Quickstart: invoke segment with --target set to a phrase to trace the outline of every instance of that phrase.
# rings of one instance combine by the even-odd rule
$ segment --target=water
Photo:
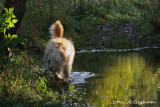
[[[86,53],[82,53],[76,54],[76,56],[73,67],[74,71],[83,72],[89,72],[92,76],[85,79],[85,82],[76,83],[74,84],[75,88],[75,92],[74,94],[80,98],[79,103],[86,104],[91,106],[102,107],[131,107],[129,106],[138,107],[159,107],[160,103],[160,49],[143,49],[145,50],[122,52],[104,52]],[[78,77],[83,79],[83,76]]]

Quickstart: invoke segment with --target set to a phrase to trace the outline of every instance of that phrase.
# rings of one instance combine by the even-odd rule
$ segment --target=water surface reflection
[[[85,53],[77,54],[76,57],[74,64],[74,70],[77,71],[84,71],[91,72],[95,74],[96,75],[92,77],[87,79],[85,83],[76,84],[75,86],[76,90],[75,94],[80,98],[82,98],[83,102],[87,103],[88,105],[100,107],[104,107],[113,106],[117,107],[130,106],[138,106],[140,105],[150,107],[159,107],[160,103],[160,68],[160,49],[144,49],[146,50],[127,52],[114,52],[110,53],[106,52],[98,53]],[[153,101],[154,102],[149,102],[149,101]],[[148,103],[150,104],[145,104]]]

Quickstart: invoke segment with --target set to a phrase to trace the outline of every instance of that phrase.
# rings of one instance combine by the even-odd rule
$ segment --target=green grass
[[[61,21],[64,27],[65,33],[64,32],[64,37],[71,39],[74,43],[76,50],[78,50],[83,48],[87,49],[89,45],[91,49],[95,47],[95,46],[100,47],[96,40],[98,39],[97,32],[97,25],[100,23],[111,21],[119,21],[119,23],[122,23],[126,21],[133,20],[140,20],[143,18],[142,14],[145,14],[149,9],[149,5],[147,1],[145,0],[131,0],[133,1],[125,0],[108,0],[107,2],[102,0],[103,1],[87,1],[81,0],[73,1],[75,0],[70,0],[62,1],[64,0],[55,1],[47,0],[43,0],[39,2],[32,0],[31,0],[27,2],[27,7],[24,18],[22,23],[21,28],[19,31],[19,35],[23,35],[25,39],[25,47],[30,50],[36,50],[42,53],[49,38],[49,35],[48,30],[49,26],[57,20]],[[146,27],[143,25],[141,25],[141,27]]]
[[[160,29],[159,31],[160,25],[160,13],[159,11],[160,7],[159,3],[160,5],[160,0],[158,0],[154,2],[150,2],[147,11],[145,11],[142,15],[141,13],[141,18],[137,24],[137,26],[140,26],[141,32],[141,33],[145,39],[145,40],[149,45],[160,46],[160,38],[159,40],[160,36],[159,37],[160,33]]]
[[[112,39],[108,41],[106,45],[108,45],[106,46],[112,49],[114,49],[116,46],[116,49],[129,49],[137,47],[130,41],[124,38],[119,36],[119,37],[112,38]]]
[[[71,103],[75,103],[76,99],[74,96],[73,91],[74,87],[73,86],[64,94],[59,94],[61,93],[63,89],[63,85],[61,84],[54,83],[54,80],[50,78],[46,75],[48,71],[42,68],[42,55],[34,55],[36,54],[32,52],[28,52],[22,51],[21,52],[17,54],[13,54],[13,55],[7,63],[2,69],[0,76],[1,79],[0,84],[0,97],[1,95],[0,102],[0,106],[46,106],[50,106],[49,105],[48,102],[52,102],[51,106],[55,106],[53,105],[59,106],[63,103],[63,99],[69,99]]]

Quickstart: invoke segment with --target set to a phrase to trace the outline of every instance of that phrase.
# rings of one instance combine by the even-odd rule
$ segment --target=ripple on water
[[[86,79],[92,76],[95,76],[95,74],[90,72],[72,72],[71,77],[70,81],[71,79],[71,84],[85,83],[85,79]]]
[[[77,53],[87,53],[100,52],[119,52],[132,51],[132,50],[136,51],[145,49],[149,49],[149,48],[153,49],[160,48],[160,47],[156,47],[152,46],[154,47],[144,47],[140,48],[126,49],[94,49],[89,51],[89,50],[82,49],[82,50],[77,51]]]

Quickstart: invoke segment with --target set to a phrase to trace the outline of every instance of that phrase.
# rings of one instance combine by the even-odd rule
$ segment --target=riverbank
[[[93,43],[89,43],[91,44],[87,45],[87,48],[82,46],[77,50],[89,50],[106,49],[131,49],[147,47],[149,48],[160,47],[160,43],[154,41],[149,39],[150,36],[147,36],[143,35],[141,30],[139,26],[138,28],[138,22],[134,20],[121,21],[115,20],[111,20],[113,21],[103,22],[99,23],[97,27],[97,33],[96,31],[97,36],[94,38],[96,43],[96,45],[92,46]],[[152,35],[153,37],[156,35]]]
[[[102,49],[104,48],[115,49],[113,48],[122,49],[134,48],[143,47],[159,47],[160,45],[159,43],[152,44],[146,43],[150,40],[146,40],[149,38],[141,34],[141,30],[140,29],[136,24],[137,21],[131,20],[128,21],[123,21],[125,22],[117,21],[112,21],[104,23],[104,22],[99,24],[97,28],[98,34],[98,42]]]

